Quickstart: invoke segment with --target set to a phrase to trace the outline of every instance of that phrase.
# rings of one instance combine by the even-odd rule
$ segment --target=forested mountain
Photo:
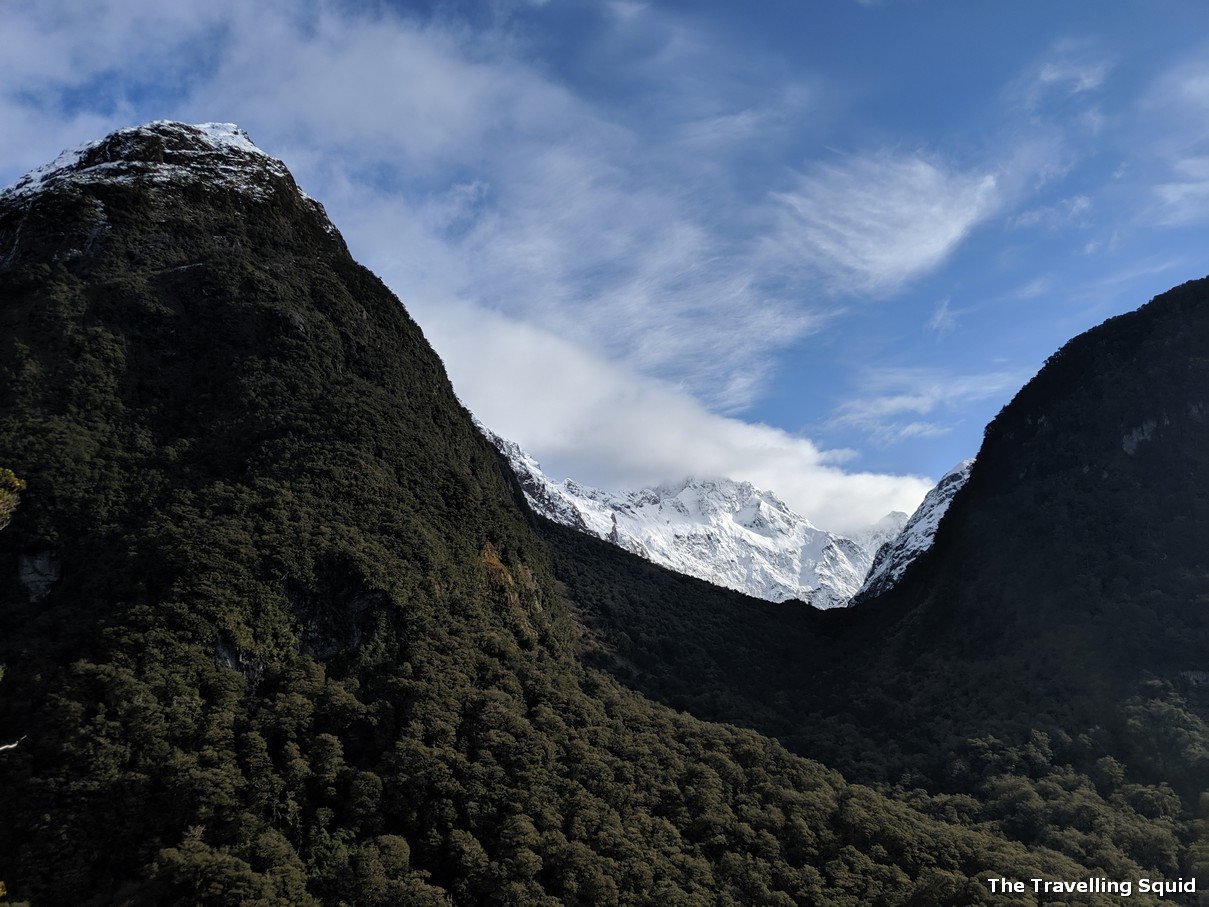
[[[45,905],[566,904],[948,904],[1065,902],[1066,895],[993,895],[985,879],[1180,878],[1198,860],[1195,800],[1199,722],[1180,678],[1198,666],[1204,493],[1196,491],[1204,428],[1192,385],[1204,386],[1204,285],[1143,311],[1124,339],[1064,352],[993,425],[968,487],[942,525],[935,548],[894,594],[848,612],[792,612],[686,578],[530,515],[515,479],[457,401],[440,362],[396,298],[352,258],[320,207],[234,127],[154,123],[76,150],[0,197],[0,459],[21,499],[0,539],[0,736],[0,840],[0,877],[10,903]],[[1019,541],[1033,532],[1054,533],[1055,563],[1039,565]],[[1147,384],[1179,373],[1190,385],[1157,400]],[[1113,542],[1116,507],[1128,508],[1134,545]],[[1169,720],[1181,746],[1130,732]],[[1118,726],[1085,724],[1125,698]],[[830,755],[848,778],[785,747]],[[1003,547],[986,553],[971,539],[1004,537]],[[1119,903],[1117,894],[1089,894],[1080,903]],[[994,683],[977,672],[989,651]],[[1151,368],[1130,357],[1162,352]],[[894,686],[924,670],[913,691]],[[993,694],[1001,714],[978,713]]]
[[[1209,786],[1209,688],[1199,680],[1209,668],[1209,485],[1209,279],[1189,282],[1070,341],[991,423],[966,487],[941,523],[934,546],[899,585],[873,604],[879,620],[892,621],[895,607],[908,615],[895,625],[882,666],[921,679],[957,665],[969,665],[967,703],[1005,720],[1003,699],[1033,710],[1035,727],[1097,726],[1108,748],[1146,777],[1172,783],[1191,802]],[[918,709],[931,712],[949,694],[926,682],[911,685]]]

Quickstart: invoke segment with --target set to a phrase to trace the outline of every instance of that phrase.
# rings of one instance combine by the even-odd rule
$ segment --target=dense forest
[[[187,127],[158,124],[108,139],[103,156],[126,167],[128,180],[78,179],[46,192],[0,200],[0,384],[0,514],[0,723],[0,827],[0,902],[56,905],[555,904],[779,905],[1118,903],[1118,895],[992,894],[986,879],[1207,879],[1205,669],[1202,491],[1205,285],[1153,303],[1120,333],[1152,340],[1127,345],[1105,334],[1062,352],[989,429],[980,464],[933,549],[890,596],[842,614],[764,604],[666,571],[530,515],[515,480],[456,399],[440,362],[400,303],[350,255],[322,212],[282,172],[224,159]],[[208,180],[198,161],[243,168],[254,191]],[[1160,406],[1146,383],[1167,388],[1175,368],[1189,381]],[[1090,462],[1109,477],[1094,486],[1069,484]],[[1114,542],[1123,517],[1149,547]],[[1154,375],[1138,358],[1165,351]]]

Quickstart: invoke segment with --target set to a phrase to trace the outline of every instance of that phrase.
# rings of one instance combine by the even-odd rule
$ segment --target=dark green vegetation
[[[25,482],[14,474],[10,469],[0,467],[0,530],[8,525],[19,503],[21,493],[25,488]]]
[[[1031,720],[1027,674],[1001,681],[996,717],[983,710],[976,659],[938,629],[944,589],[917,579],[901,623],[886,605],[863,616],[792,613],[656,569],[592,540],[534,524],[509,473],[457,402],[439,361],[400,305],[348,252],[287,178],[263,172],[260,197],[190,178],[64,188],[0,210],[0,459],[28,484],[0,543],[0,734],[21,744],[0,754],[0,875],[12,900],[40,904],[878,904],[1012,903],[990,893],[982,878],[1185,876],[1194,856],[1192,815],[1164,778],[1192,797],[1199,724],[1171,673],[1160,673],[1101,740],[1078,723],[1134,687],[1108,684],[1040,724]],[[146,130],[123,154],[168,160],[187,132]],[[1186,727],[1188,746],[1131,744],[1130,725]],[[1038,702],[1056,702],[1095,667],[1072,663]],[[905,694],[897,682],[928,662],[949,672]],[[750,729],[751,725],[844,767],[849,779]],[[710,724],[654,700],[749,727]],[[996,669],[1016,671],[1006,651]]]

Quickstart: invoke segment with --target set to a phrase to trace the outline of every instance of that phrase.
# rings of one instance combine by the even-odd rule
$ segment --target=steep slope
[[[871,566],[858,592],[851,597],[853,604],[872,598],[887,591],[901,579],[908,566],[932,546],[939,523],[954,497],[967,481],[974,462],[972,458],[963,461],[944,475],[894,537],[883,541],[877,549]]]
[[[252,148],[235,128],[156,123],[93,142],[0,199],[0,463],[28,483],[12,522],[0,535],[0,727],[20,745],[0,752],[0,875],[10,896],[37,904],[711,904],[1004,903],[983,882],[988,867],[1013,877],[1078,878],[1104,863],[952,822],[950,802],[895,803],[749,731],[704,723],[653,704],[576,658],[594,647],[554,579],[547,547],[529,525],[519,487],[457,402],[439,361],[396,299],[351,257],[318,206],[298,192],[283,166]],[[696,583],[726,601],[726,615],[773,607]],[[638,561],[661,582],[695,583]]]
[[[1203,785],[1209,739],[1201,719],[1209,716],[1203,689],[1188,679],[1205,670],[1209,639],[1209,569],[1203,547],[1209,529],[1209,279],[1189,282],[1068,342],[991,423],[966,486],[941,522],[934,545],[888,594],[870,603],[880,621],[896,611],[905,615],[894,630],[896,669],[922,675],[943,660],[970,663],[975,674],[968,707],[990,709],[994,697],[1029,700],[1057,716],[1110,729],[1131,761],[1193,794]],[[1160,756],[1143,730],[1164,704],[1178,706],[1178,724]],[[919,710],[928,710],[944,693],[924,683],[912,689]]]
[[[799,600],[821,609],[845,606],[860,587],[880,546],[902,529],[906,516],[895,511],[856,539],[842,537],[817,528],[771,493],[732,479],[687,479],[677,484],[613,494],[568,480],[557,484],[544,475],[538,463],[519,446],[480,426],[487,438],[507,457],[534,511],[566,526],[588,533],[673,570],[762,599],[777,602]]]

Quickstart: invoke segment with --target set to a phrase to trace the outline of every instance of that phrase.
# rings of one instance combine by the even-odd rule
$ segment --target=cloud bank
[[[766,425],[756,425],[712,413],[690,397],[655,379],[637,379],[625,369],[552,333],[467,304],[446,303],[447,318],[421,320],[437,348],[457,351],[447,361],[457,391],[486,425],[530,450],[542,451],[543,468],[554,479],[570,476],[587,484],[614,489],[643,487],[687,476],[731,477],[773,490],[793,508],[822,527],[843,532],[866,527],[892,510],[913,511],[932,484],[930,478],[845,471],[840,466],[848,452],[822,450],[810,441]],[[508,380],[500,382],[496,366],[503,361]],[[528,402],[524,408],[513,405],[517,393]]]

